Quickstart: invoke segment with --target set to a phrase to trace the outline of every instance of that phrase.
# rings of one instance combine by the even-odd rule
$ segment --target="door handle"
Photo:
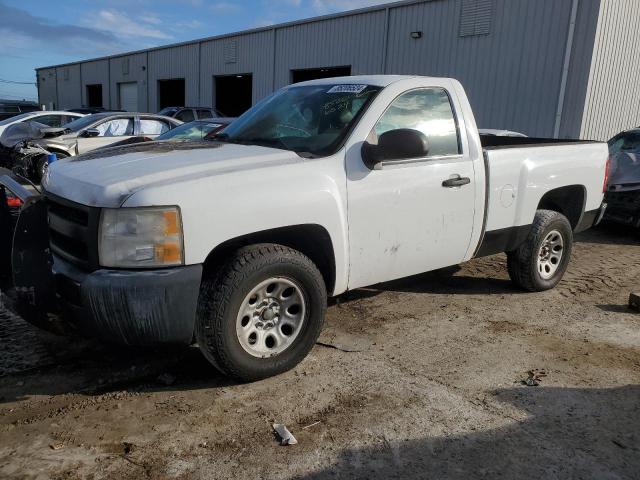
[[[466,177],[462,177],[459,175],[457,175],[453,178],[451,178],[446,180],[442,182],[442,186],[447,188],[451,188],[463,186],[471,183],[471,182],[470,178]]]

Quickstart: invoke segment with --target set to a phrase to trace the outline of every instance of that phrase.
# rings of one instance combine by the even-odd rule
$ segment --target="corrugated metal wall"
[[[273,87],[274,49],[274,30],[255,33],[202,42],[200,56],[200,101],[198,105],[214,106],[214,75],[229,75],[253,73],[253,99],[254,103],[272,92]],[[235,47],[235,58],[225,58],[224,51],[232,45]]]
[[[75,64],[56,68],[57,88],[57,96],[58,104],[57,108],[62,110],[75,107],[81,103],[81,89],[80,66],[79,64]]]
[[[38,93],[40,105],[44,105],[46,109],[50,110],[58,107],[57,102],[56,70],[55,68],[47,68],[45,69],[41,69],[37,71],[38,85]]]
[[[564,0],[495,0],[493,18],[489,35],[459,37],[459,26],[462,1],[430,2],[391,10],[389,29],[389,45],[387,57],[387,72],[452,77],[457,78],[465,86],[480,127],[516,130],[532,136],[552,136],[561,78],[572,1]],[[409,34],[413,31],[423,31],[422,38],[415,40]]]
[[[199,44],[191,44],[182,46],[148,51],[148,92],[149,110],[156,113],[159,109],[159,103],[158,80],[185,78],[185,99],[186,105],[193,106],[199,105]]]
[[[338,66],[351,66],[352,75],[381,73],[384,51],[385,11],[377,11],[362,14],[336,18],[280,28],[276,33],[276,68],[275,87],[279,88],[291,83],[291,69],[319,68]]]
[[[119,109],[118,86],[119,83],[132,82],[136,82],[138,87],[138,99],[139,111],[146,111],[148,108],[147,97],[148,99],[147,86],[147,53],[139,53],[141,54],[124,55],[120,57],[112,58],[109,61],[110,92],[109,107],[115,109]]]
[[[589,79],[588,88],[581,133],[582,137],[604,140],[625,129],[640,126],[640,0],[602,0]]]
[[[102,105],[106,107],[109,105],[109,98],[110,94],[109,89],[109,60],[102,60],[98,61],[81,63],[81,105],[87,105],[88,103],[86,86],[89,85],[102,84]]]
[[[57,67],[57,94],[47,78],[40,86],[41,103],[59,102],[60,107],[74,107],[86,103],[86,85],[105,78],[104,65],[107,64],[108,88],[102,88],[111,108],[118,108],[118,82],[137,82],[139,111],[158,111],[158,79],[185,78],[185,102],[190,105],[214,106],[214,75],[253,74],[253,103],[276,89],[289,83],[293,69],[351,66],[352,74],[390,73],[447,76],[459,79],[466,87],[480,127],[485,128],[505,128],[536,136],[553,136],[557,127],[561,137],[585,137],[604,138],[613,132],[640,122],[640,84],[637,80],[640,63],[640,0],[425,0],[390,5],[339,15],[114,57],[104,60],[84,62],[81,73],[78,64]],[[574,28],[570,29],[574,1],[577,7]],[[476,16],[483,25],[473,25]]]
[[[592,61],[592,56],[600,6],[600,0],[579,0],[569,67],[563,105],[559,134],[559,138],[579,138],[580,134],[588,83],[589,73]]]

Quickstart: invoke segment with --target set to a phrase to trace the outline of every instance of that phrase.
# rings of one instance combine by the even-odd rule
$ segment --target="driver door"
[[[354,153],[347,158],[347,176],[350,266],[349,285],[351,289],[408,276],[460,263],[464,259],[470,244],[474,222],[475,191],[473,163],[466,148],[466,137],[462,138],[456,117],[453,98],[445,88],[436,86],[432,88],[419,88],[407,91],[396,97],[378,120],[367,140],[375,144],[379,136],[390,130],[411,129],[424,133],[428,140],[428,154],[423,158],[413,158],[387,161],[373,169],[368,168],[362,160],[361,149],[354,149]],[[452,186],[446,181],[458,178],[470,181],[462,186]]]
[[[92,137],[81,136],[77,139],[78,143],[78,153],[80,154],[130,138],[134,135],[134,117],[120,117],[107,120],[91,128],[98,130],[98,136]]]

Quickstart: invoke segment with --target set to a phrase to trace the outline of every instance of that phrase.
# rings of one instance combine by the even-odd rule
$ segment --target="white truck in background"
[[[26,200],[13,243],[13,270],[19,311],[29,320],[45,329],[71,328],[79,333],[129,345],[197,342],[205,355],[221,372],[246,380],[259,379],[291,369],[312,349],[323,325],[328,295],[462,263],[475,257],[507,251],[509,275],[517,285],[532,292],[552,288],[560,281],[569,263],[574,233],[590,227],[601,218],[608,154],[606,143],[479,136],[472,111],[461,83],[443,77],[363,76],[317,80],[285,87],[252,108],[213,141],[177,143],[153,142],[101,151],[53,163],[44,180],[42,195]]]

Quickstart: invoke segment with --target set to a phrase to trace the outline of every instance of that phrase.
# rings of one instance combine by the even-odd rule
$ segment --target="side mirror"
[[[366,141],[362,147],[362,156],[364,163],[371,169],[375,169],[381,162],[427,157],[429,149],[428,140],[425,134],[417,130],[411,129],[398,129],[388,131],[380,135],[377,146]]]
[[[83,131],[82,136],[82,137],[86,137],[88,138],[92,137],[96,137],[100,135],[99,129],[91,128]]]

